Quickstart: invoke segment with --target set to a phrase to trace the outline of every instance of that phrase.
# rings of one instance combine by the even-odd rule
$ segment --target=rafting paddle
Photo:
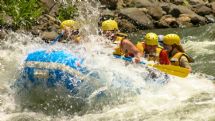
[[[58,40],[59,42],[59,38],[60,39],[63,37],[64,33],[64,31],[58,35],[50,44],[50,45],[54,45]]]
[[[147,64],[147,66],[151,66],[159,70],[168,74],[184,78],[187,77],[190,72],[189,69],[177,66],[172,65],[168,65],[152,64],[148,64],[145,62],[141,61],[140,64]],[[115,58],[119,58],[124,60],[127,61],[132,62],[132,57],[126,57],[122,56],[114,55]]]
[[[184,78],[188,76],[190,72],[189,69],[178,66],[170,65],[165,65],[156,64],[152,65],[148,65],[151,66],[159,70],[168,74]]]

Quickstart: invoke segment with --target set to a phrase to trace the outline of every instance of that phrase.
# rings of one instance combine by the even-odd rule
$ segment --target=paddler
[[[141,53],[139,51],[136,47],[131,41],[127,39],[127,35],[123,33],[120,33],[118,27],[118,23],[114,20],[105,20],[107,21],[103,21],[102,24],[101,28],[102,30],[102,35],[103,35],[113,42],[114,45],[115,43],[115,46],[113,54],[116,55],[125,56],[125,57],[129,56],[133,56],[136,63],[140,62]]]
[[[190,63],[195,61],[190,57],[190,56],[186,54],[182,46],[180,41],[180,37],[176,34],[168,34],[164,36],[163,41],[164,48],[166,49],[168,53],[168,58],[169,56],[172,65],[183,67],[189,69],[190,73],[192,70]]]
[[[80,37],[79,30],[80,26],[78,22],[74,20],[66,20],[62,22],[60,26],[62,37],[59,41],[62,42],[70,42],[68,41],[75,43],[80,43]]]
[[[158,40],[158,35],[154,33],[151,32],[146,34],[143,41],[142,42],[138,42],[136,45],[140,52],[142,52],[143,56],[149,61],[154,61],[155,63],[169,65],[170,63],[170,61],[168,57],[167,51],[165,50],[159,45]]]

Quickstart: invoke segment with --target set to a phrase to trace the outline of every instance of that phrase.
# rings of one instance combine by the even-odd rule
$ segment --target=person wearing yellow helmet
[[[114,20],[105,20],[107,21],[103,21],[101,26],[102,34],[103,35],[113,42],[114,45],[115,43],[115,46],[113,54],[115,55],[126,56],[126,57],[129,56],[135,57],[135,62],[140,62],[141,53],[140,53],[136,47],[131,41],[127,39],[127,35],[123,33],[119,33],[118,25],[116,21]]]
[[[80,41],[80,39],[79,30],[80,26],[78,22],[73,20],[66,20],[62,22],[60,26],[61,31],[63,34],[63,36],[60,41],[62,42],[66,42],[71,41],[77,43],[81,42]]]
[[[191,73],[192,69],[189,63],[194,62],[194,61],[191,57],[186,54],[182,46],[180,41],[180,37],[176,34],[168,34],[164,36],[163,41],[164,48],[167,50],[168,54],[169,57],[172,65],[180,66],[186,68],[188,68],[190,71]]]
[[[166,64],[166,65],[170,64],[170,61],[168,57],[167,51],[163,49],[163,48],[159,46],[158,39],[158,35],[154,33],[150,32],[145,35],[144,40],[143,42],[138,42],[137,45],[136,45],[139,50],[139,52],[140,50],[146,59],[147,57],[147,60],[156,62],[160,64]]]

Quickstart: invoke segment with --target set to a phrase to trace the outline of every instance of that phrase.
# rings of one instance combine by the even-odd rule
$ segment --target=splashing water
[[[165,120],[178,119],[186,120],[187,119],[196,120],[213,119],[214,105],[214,86],[211,80],[199,74],[192,74],[187,78],[184,79],[176,77],[170,77],[170,82],[162,86],[150,83],[146,83],[147,70],[140,66],[134,64],[124,65],[124,61],[114,59],[111,55],[111,48],[104,48],[105,44],[107,40],[99,36],[88,36],[89,42],[79,46],[70,44],[62,45],[64,44],[58,43],[51,47],[38,38],[34,38],[30,35],[22,34],[12,33],[8,35],[7,39],[2,42],[1,51],[1,84],[2,82],[0,93],[1,106],[0,109],[1,111],[0,115],[3,120],[66,120],[88,120],[92,119],[97,120],[156,120],[161,119]],[[118,104],[109,102],[101,105],[99,110],[92,107],[83,113],[74,114],[66,113],[65,111],[54,116],[32,111],[27,109],[23,110],[20,110],[19,103],[14,100],[14,91],[10,87],[14,82],[18,76],[23,64],[24,60],[29,52],[32,52],[36,50],[45,49],[43,48],[58,49],[62,49],[70,52],[82,57],[86,58],[86,62],[84,64],[93,71],[99,73],[101,80],[107,82],[107,86],[115,81],[115,83],[120,83],[124,80],[131,83],[136,89],[141,89],[138,94],[132,95],[125,97],[118,95]],[[205,117],[201,117],[201,112],[207,112]],[[95,42],[97,42],[98,46],[93,46]],[[114,95],[115,90],[111,90]]]
[[[52,47],[45,43],[40,39],[27,34],[10,33],[5,40],[1,41],[0,45],[0,83],[0,119],[3,121],[10,121],[33,120],[37,121],[41,120],[48,121],[62,121],[81,120],[85,121],[92,120],[145,120],[149,121],[166,120],[193,120],[197,121],[208,120],[215,120],[215,105],[214,101],[215,91],[213,82],[215,69],[211,68],[214,64],[212,55],[214,55],[214,42],[212,36],[206,35],[213,30],[214,26],[209,26],[197,28],[202,33],[202,35],[190,33],[190,35],[184,35],[183,39],[188,41],[184,45],[188,52],[192,54],[196,61],[192,66],[193,66],[195,73],[191,74],[186,78],[181,78],[170,76],[168,83],[161,85],[158,83],[153,83],[147,76],[149,74],[145,66],[134,64],[125,65],[124,61],[111,57],[112,49],[107,47],[108,41],[102,37],[96,35],[97,28],[95,24],[89,24],[92,22],[97,23],[92,19],[90,19],[90,15],[87,16],[90,22],[84,22],[84,13],[78,18],[86,24],[82,29],[83,32],[91,32],[86,34],[84,38],[87,42],[80,45],[55,43]],[[94,100],[90,100],[88,108],[83,108],[80,112],[72,113],[68,111],[59,109],[58,114],[51,114],[52,110],[48,110],[48,113],[44,113],[46,106],[40,106],[41,110],[31,110],[31,108],[24,108],[20,107],[19,102],[15,99],[16,93],[12,86],[18,77],[23,67],[24,61],[28,54],[37,50],[41,50],[46,49],[51,50],[56,49],[65,50],[85,59],[84,65],[94,73],[98,73],[99,77],[105,84],[109,92],[112,96],[113,100],[108,100],[104,103],[98,104],[98,107],[94,107],[96,103]],[[132,94],[126,94],[130,92],[124,91],[125,95],[117,95],[117,91],[116,88],[125,87],[132,84],[132,88],[127,88],[130,90],[134,90]],[[91,11],[95,20],[95,15],[98,15],[98,11],[96,7],[91,7],[88,2],[82,6],[92,8],[88,10],[87,14]],[[53,104],[48,104],[57,108],[61,106],[59,101]],[[93,31],[89,31],[92,26],[95,27]],[[111,88],[111,84],[115,84],[115,88]],[[187,29],[184,33],[188,33],[191,30]],[[200,37],[199,41],[195,40]],[[211,75],[211,79],[208,75]],[[167,32],[169,31],[161,30]]]

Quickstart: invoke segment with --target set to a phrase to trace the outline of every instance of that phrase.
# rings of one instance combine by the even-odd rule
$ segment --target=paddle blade
[[[189,69],[177,66],[171,65],[162,65],[157,64],[153,65],[153,67],[159,70],[168,74],[184,78],[187,77],[190,72]]]

